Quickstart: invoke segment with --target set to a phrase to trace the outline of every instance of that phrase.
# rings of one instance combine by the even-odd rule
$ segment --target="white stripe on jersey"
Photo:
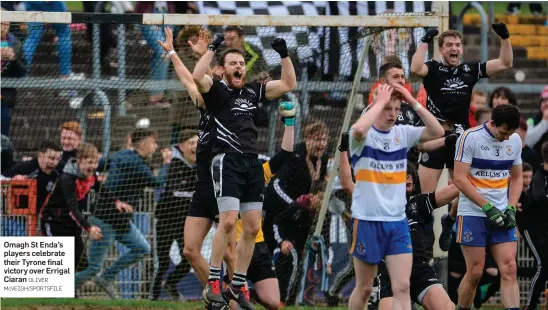
[[[509,172],[513,166],[522,164],[521,156],[522,144],[521,139],[517,133],[510,136],[509,140],[499,142],[489,131],[485,123],[479,126],[466,130],[457,141],[455,160],[470,164],[469,180],[483,197],[500,210],[504,210],[507,206],[508,202],[508,194]],[[482,206],[478,206],[462,193],[460,193],[459,198],[458,211],[458,215],[485,217],[485,215],[481,209]]]

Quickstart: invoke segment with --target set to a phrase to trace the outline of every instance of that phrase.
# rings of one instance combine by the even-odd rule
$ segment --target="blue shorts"
[[[490,244],[494,244],[512,242],[517,242],[517,235],[516,228],[509,229],[493,227],[491,223],[487,217],[469,216],[458,216],[457,221],[457,243],[467,246],[485,247]]]
[[[372,221],[353,219],[352,230],[352,242],[350,254],[363,261],[373,265],[378,265],[385,256],[391,255],[412,253],[412,246],[408,223],[407,219],[392,222],[382,221]]]

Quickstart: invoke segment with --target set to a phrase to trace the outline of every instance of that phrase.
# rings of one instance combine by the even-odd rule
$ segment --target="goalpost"
[[[59,127],[65,121],[78,120],[82,127],[82,140],[94,143],[107,161],[115,153],[126,148],[128,134],[140,126],[157,130],[160,149],[155,154],[152,161],[153,170],[157,172],[169,162],[168,149],[179,143],[178,134],[186,129],[196,129],[199,113],[189,101],[188,96],[164,57],[166,53],[158,50],[155,39],[164,40],[162,26],[172,26],[184,40],[174,39],[179,56],[191,72],[196,61],[185,40],[192,36],[191,26],[202,26],[213,32],[222,32],[224,26],[234,25],[241,26],[246,35],[244,47],[254,62],[248,61],[248,80],[278,79],[280,74],[279,56],[270,48],[270,42],[277,37],[285,38],[297,75],[297,89],[283,98],[298,104],[295,143],[303,142],[306,125],[314,120],[323,121],[330,130],[326,152],[330,157],[330,168],[327,173],[321,205],[310,228],[309,235],[320,236],[332,233],[326,220],[338,170],[340,137],[360,115],[373,84],[378,78],[378,69],[384,56],[394,54],[400,57],[407,71],[414,51],[426,28],[435,27],[441,32],[448,29],[449,17],[448,3],[435,1],[431,12],[422,13],[388,14],[372,16],[266,16],[159,14],[115,14],[28,12],[1,12],[2,22],[11,21],[11,33],[23,45],[16,51],[17,59],[26,69],[25,76],[4,76],[9,62],[2,65],[2,88],[16,88],[18,99],[13,110],[10,138],[20,155],[34,155],[38,143],[45,139],[59,141]],[[177,204],[163,206],[159,203],[162,189],[152,189],[143,184],[135,184],[143,187],[144,194],[134,208],[133,221],[155,251],[158,229],[176,236],[182,232],[178,222],[168,219],[155,216],[160,207],[173,217],[180,215]],[[117,289],[123,298],[147,298],[157,255],[147,256],[136,265],[120,273],[117,278]],[[264,104],[259,122],[260,148],[262,155],[271,156],[279,149],[283,128],[276,110]],[[200,297],[198,281],[186,279],[178,285],[186,298]],[[125,251],[121,245],[110,248],[105,268]],[[97,290],[88,283],[79,296],[98,296]],[[419,89],[420,81],[409,76],[414,93]],[[13,222],[29,224],[15,215],[6,214]],[[438,58],[438,48],[433,48],[429,57]],[[312,284],[298,278],[299,287]],[[203,253],[207,253],[211,243],[204,242]],[[105,168],[101,173],[107,178],[109,170]],[[435,256],[443,256],[442,252],[434,252]]]

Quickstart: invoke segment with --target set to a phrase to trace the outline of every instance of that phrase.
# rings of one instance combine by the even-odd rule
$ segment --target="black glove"
[[[429,44],[434,38],[436,36],[440,33],[439,32],[437,29],[433,28],[432,29],[428,29],[425,34],[421,40],[424,44],[425,43]]]
[[[223,43],[224,39],[224,34],[216,34],[215,33],[214,38],[208,47],[208,49],[215,52],[221,45]]]
[[[510,205],[505,209],[504,213],[505,217],[504,224],[507,229],[511,229],[516,227],[516,207]]]
[[[287,47],[286,42],[283,38],[277,38],[272,41],[271,46],[280,56],[282,59],[288,57],[288,51]]]
[[[445,147],[454,147],[456,144],[457,138],[458,140],[458,135],[456,134],[451,134],[447,136],[446,136],[444,141]]]
[[[341,139],[340,146],[339,144],[338,149],[341,153],[342,152],[348,151],[349,145],[349,133],[347,132],[342,134]]]
[[[498,36],[502,39],[508,39],[510,36],[509,32],[506,25],[504,23],[501,23],[497,24],[492,24],[492,28]]]

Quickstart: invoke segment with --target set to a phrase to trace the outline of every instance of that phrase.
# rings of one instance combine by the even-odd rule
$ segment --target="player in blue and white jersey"
[[[516,230],[516,207],[523,187],[521,154],[522,144],[519,136],[515,131],[520,125],[520,113],[514,105],[498,105],[492,112],[491,121],[465,131],[458,140],[455,157],[454,183],[461,192],[458,205],[457,232],[457,241],[461,246],[466,263],[466,273],[462,280],[458,290],[458,309],[471,309],[477,286],[482,276],[485,262],[485,249],[488,245],[501,273],[501,300],[505,309],[518,310],[520,298],[516,272],[517,235]]]
[[[405,216],[406,190],[407,150],[418,143],[438,138],[443,135],[443,128],[431,113],[424,109],[411,95],[400,82],[381,84],[372,105],[351,128],[349,140],[352,164],[356,178],[352,205],[353,231],[351,251],[354,257],[354,266],[356,277],[356,285],[349,302],[349,309],[364,309],[371,292],[373,280],[377,272],[377,265],[385,258],[394,291],[393,309],[410,309],[410,290],[409,285],[412,261],[412,248],[408,224]],[[425,127],[415,127],[407,125],[394,125],[403,100],[412,105],[425,124]],[[392,70],[404,70],[401,68],[393,68]]]

